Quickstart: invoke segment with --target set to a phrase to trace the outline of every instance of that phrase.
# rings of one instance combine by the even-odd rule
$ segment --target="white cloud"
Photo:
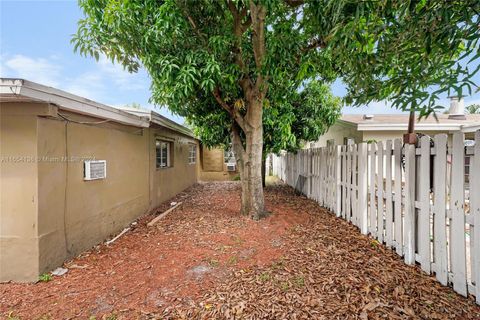
[[[102,74],[97,71],[90,71],[81,74],[73,78],[67,78],[64,85],[60,88],[66,91],[92,100],[102,101],[106,97],[104,97],[106,89],[104,84],[104,80]]]
[[[145,81],[139,80],[138,74],[130,73],[125,70],[122,65],[117,64],[113,64],[106,56],[101,56],[98,62],[99,67],[100,71],[114,83],[122,90],[131,90],[148,89],[150,84]]]
[[[73,75],[69,74],[67,68],[62,66],[62,57],[56,55],[52,55],[47,58],[41,57],[30,57],[18,54],[16,55],[4,55],[0,56],[0,77],[16,77],[25,79],[42,84],[58,88],[89,99],[100,101],[106,103],[107,101],[114,102],[116,101],[115,89],[129,92],[139,91],[148,92],[149,88],[149,80],[144,70],[138,72],[142,74],[133,74],[123,69],[122,65],[112,64],[106,56],[101,56],[98,62],[93,65],[93,68],[83,71],[77,75]],[[113,91],[111,86],[116,87]]]
[[[60,82],[59,81],[61,71],[61,67],[57,64],[55,64],[44,58],[33,58],[22,55],[15,55],[9,58],[3,56],[0,65],[0,74],[4,77],[6,76],[23,78],[46,85],[53,86],[58,86]]]

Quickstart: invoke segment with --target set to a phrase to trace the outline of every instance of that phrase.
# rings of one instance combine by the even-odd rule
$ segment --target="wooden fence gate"
[[[452,285],[455,291],[464,296],[475,295],[476,301],[480,305],[480,130],[475,135],[475,145],[466,147],[463,133],[455,133],[451,142],[445,133],[437,135],[432,139],[426,136],[421,138],[418,146],[402,144],[400,139],[369,144],[365,143],[309,149],[273,156],[273,173],[287,184],[358,227],[363,234],[369,234],[404,257],[405,264],[419,263],[423,271],[435,275],[438,281],[444,285]]]

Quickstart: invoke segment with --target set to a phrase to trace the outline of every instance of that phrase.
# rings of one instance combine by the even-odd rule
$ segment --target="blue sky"
[[[102,58],[97,62],[91,58],[86,58],[74,53],[70,40],[72,34],[76,32],[77,22],[83,15],[75,0],[26,1],[22,0],[0,0],[0,77],[19,77],[55,87],[111,106],[123,106],[134,102],[148,108],[155,108],[147,102],[150,96],[149,87],[150,81],[147,73],[142,70],[138,73],[131,74],[123,70],[121,66],[112,64],[109,60]],[[392,109],[384,102],[377,102],[361,108],[344,108],[343,113],[398,113],[399,111]],[[333,92],[340,96],[344,95],[345,89],[338,80],[332,87]],[[480,94],[465,98],[465,104],[476,103],[480,102]],[[156,110],[174,120],[183,122],[182,119],[169,113],[166,109]],[[449,106],[446,98],[439,102],[443,105]]]

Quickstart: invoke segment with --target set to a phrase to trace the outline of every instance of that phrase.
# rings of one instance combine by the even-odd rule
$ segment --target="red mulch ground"
[[[422,273],[418,267],[406,266],[396,254],[367,237],[361,235],[355,227],[329,213],[310,200],[294,194],[290,188],[280,185],[268,187],[266,191],[266,205],[272,216],[257,223],[239,214],[240,192],[238,183],[210,183],[196,185],[173,200],[185,202],[153,228],[145,226],[154,215],[142,217],[132,230],[110,245],[100,245],[65,264],[69,272],[46,283],[26,284],[0,284],[0,315],[12,319],[159,319],[167,318],[230,319],[381,319],[480,319],[480,307],[475,304],[472,297],[464,298],[437,283],[433,278]],[[169,207],[167,202],[158,212]]]

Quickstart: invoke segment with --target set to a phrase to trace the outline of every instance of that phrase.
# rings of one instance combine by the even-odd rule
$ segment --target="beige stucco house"
[[[38,275],[53,269],[69,258],[101,242],[109,236],[121,230],[132,221],[196,182],[198,177],[198,142],[189,130],[151,111],[126,112],[63,91],[21,79],[1,79],[0,90],[0,281],[34,281],[38,279]]]
[[[203,181],[228,181],[236,179],[239,174],[236,165],[234,154],[230,149],[216,148],[209,148],[201,145],[200,150],[200,170],[199,179]]]

